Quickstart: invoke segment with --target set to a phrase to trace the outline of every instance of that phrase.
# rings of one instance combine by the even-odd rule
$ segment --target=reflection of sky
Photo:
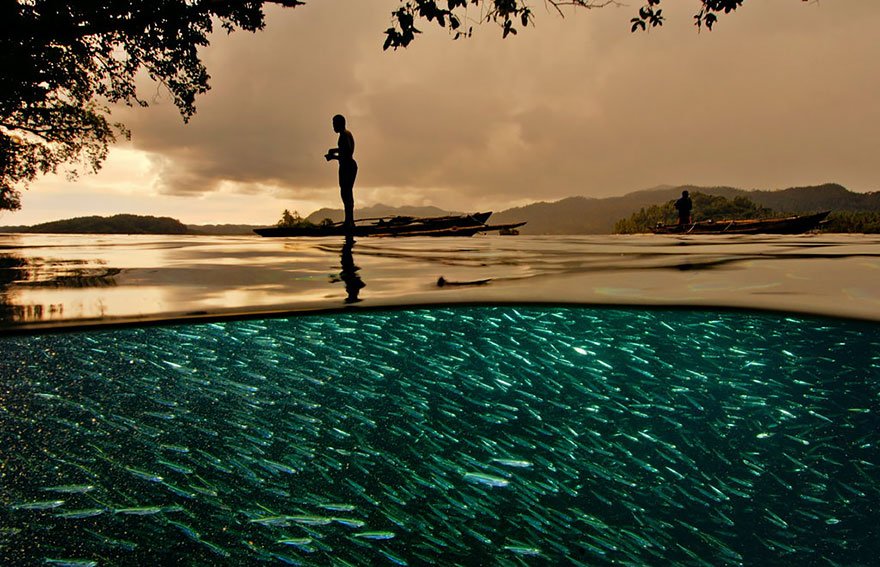
[[[880,259],[880,238],[851,235],[814,236],[684,237],[639,236],[515,237],[360,239],[353,246],[353,261],[366,288],[360,289],[358,308],[465,302],[488,302],[710,306],[780,310],[880,320],[880,288],[875,285]],[[51,235],[0,237],[4,253],[24,263],[6,273],[20,279],[5,286],[0,297],[7,325],[31,322],[54,324],[90,320],[163,319],[187,315],[220,316],[250,313],[344,308],[347,292],[339,277],[342,271],[342,239],[264,239],[244,237],[140,236],[103,237]],[[440,288],[435,284],[440,276],[455,285]],[[484,278],[492,280],[485,286],[465,285]]]

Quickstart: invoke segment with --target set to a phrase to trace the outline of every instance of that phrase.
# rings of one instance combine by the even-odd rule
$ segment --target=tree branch
[[[610,5],[619,6],[623,6],[623,4],[616,0],[605,0],[600,2],[596,2],[589,0],[545,0],[545,4],[549,4],[552,8],[556,10],[560,17],[565,17],[562,7],[566,7],[570,6],[585,9],[591,9],[602,8]]]
[[[55,142],[51,138],[46,136],[45,133],[55,130],[51,128],[38,129],[21,125],[11,124],[4,122],[0,122],[0,126],[6,131],[3,133],[12,133],[17,130],[29,133],[38,137],[44,140],[48,143]]]

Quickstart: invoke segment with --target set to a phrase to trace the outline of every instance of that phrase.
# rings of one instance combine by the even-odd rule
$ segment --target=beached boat
[[[744,220],[700,221],[695,223],[682,225],[658,225],[651,230],[656,234],[801,234],[817,228],[824,222],[830,211],[825,211],[814,214],[779,218]]]
[[[492,212],[426,218],[402,216],[381,217],[355,220],[355,228],[349,231],[340,223],[317,225],[286,227],[271,227],[254,229],[255,233],[265,237],[286,237],[303,236],[312,237],[352,235],[357,236],[381,236],[385,237],[408,236],[471,236],[479,232],[486,232],[514,228],[526,223],[519,223],[500,225],[485,224]]]

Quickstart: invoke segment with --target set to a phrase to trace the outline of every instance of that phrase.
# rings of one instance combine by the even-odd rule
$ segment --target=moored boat
[[[518,223],[502,225],[491,225],[485,224],[492,212],[485,212],[462,215],[455,215],[425,218],[402,216],[382,217],[356,220],[354,228],[349,230],[340,223],[284,227],[271,227],[254,229],[255,233],[265,237],[289,237],[302,236],[313,237],[350,235],[357,236],[381,236],[385,237],[404,236],[471,236],[479,232],[485,232],[518,227],[526,223]]]
[[[496,225],[490,225],[486,224],[471,226],[456,226],[445,228],[433,229],[429,229],[418,231],[408,231],[400,233],[373,233],[368,236],[396,237],[401,236],[429,236],[433,237],[446,236],[461,236],[466,237],[481,233],[500,231],[498,232],[513,230],[526,224],[526,222],[515,223]]]
[[[830,211],[825,211],[819,213],[779,218],[742,220],[700,221],[694,223],[681,225],[659,225],[651,229],[656,234],[801,234],[817,228],[824,222]]]

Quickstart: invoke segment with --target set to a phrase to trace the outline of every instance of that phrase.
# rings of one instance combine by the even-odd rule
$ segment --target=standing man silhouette
[[[346,121],[344,116],[337,114],[332,119],[333,129],[339,136],[336,148],[331,148],[325,156],[326,161],[339,160],[339,185],[345,213],[344,227],[349,234],[354,227],[354,207],[353,188],[357,174],[357,164],[353,158],[355,143],[353,135],[346,128]]]
[[[674,207],[678,212],[678,222],[679,226],[684,226],[691,223],[691,213],[693,205],[692,201],[687,190],[684,190],[682,194],[681,198],[674,202]]]

